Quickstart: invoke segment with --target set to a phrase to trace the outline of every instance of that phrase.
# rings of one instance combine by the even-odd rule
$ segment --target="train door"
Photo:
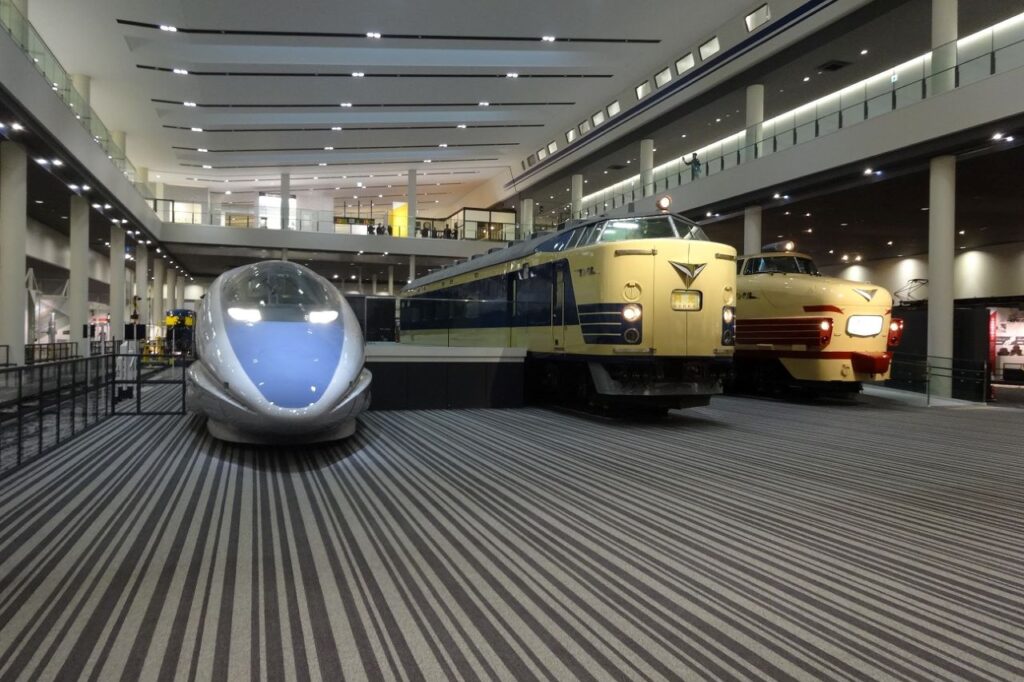
[[[560,263],[555,265],[555,271],[552,283],[552,311],[551,322],[552,338],[555,350],[564,350],[565,336],[565,272]]]

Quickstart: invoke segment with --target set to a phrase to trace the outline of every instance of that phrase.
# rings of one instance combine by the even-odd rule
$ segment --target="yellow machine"
[[[793,251],[792,241],[765,246],[761,253],[741,256],[737,264],[738,288],[735,379],[738,387],[768,390],[797,386],[819,390],[860,391],[862,381],[881,381],[889,378],[892,354],[889,349],[897,345],[902,335],[903,321],[892,317],[892,296],[883,287],[847,280],[821,276],[810,257]]]
[[[403,291],[401,307],[401,339],[404,343],[465,346],[526,347],[531,378],[544,386],[544,392],[568,398],[580,397],[656,409],[708,404],[710,396],[721,392],[721,378],[730,371],[734,337],[735,249],[709,241],[698,225],[678,215],[656,215],[587,221],[443,269],[409,284]]]

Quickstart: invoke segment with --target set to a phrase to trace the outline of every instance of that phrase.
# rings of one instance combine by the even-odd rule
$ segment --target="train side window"
[[[741,260],[737,261],[737,275],[738,275],[742,274],[743,268],[745,261]]]

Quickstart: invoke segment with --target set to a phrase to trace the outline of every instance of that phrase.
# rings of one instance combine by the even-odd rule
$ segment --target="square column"
[[[650,196],[654,194],[654,141],[650,139],[641,140],[640,147],[639,159],[642,193],[644,197]]]
[[[583,179],[583,175],[577,174],[571,177],[571,200],[570,204],[571,212],[571,218],[580,218],[582,213]]]
[[[70,259],[68,295],[68,310],[70,326],[69,341],[77,344],[79,356],[86,357],[90,355],[89,338],[85,328],[89,321],[88,293],[89,275],[89,204],[86,198],[72,195],[70,203]]]
[[[109,292],[110,314],[110,339],[115,340],[122,340],[124,330],[126,289],[125,284],[125,233],[124,228],[112,225],[110,233],[110,273]]]
[[[389,264],[388,269],[388,295],[393,297],[394,293],[394,266]]]
[[[409,265],[409,269],[408,282],[412,282],[416,277],[416,255],[410,255]]]
[[[168,309],[172,309],[176,307],[176,293],[178,278],[177,271],[172,267],[168,267],[166,271],[166,288],[167,292],[166,297],[166,306]]]
[[[290,173],[282,173],[280,179],[280,229],[285,230],[289,229],[290,219]]]
[[[148,248],[144,243],[139,243],[136,248],[135,267],[135,296],[140,297],[137,304],[138,316],[138,324],[149,325],[149,295],[148,291],[149,281],[149,255]]]
[[[519,238],[524,240],[532,237],[534,232],[534,215],[535,211],[533,199],[523,199],[520,203],[518,219],[520,230]]]
[[[417,190],[416,169],[409,169],[408,174],[407,201],[407,237],[416,237]]]
[[[162,338],[166,311],[165,307],[164,290],[166,271],[166,265],[164,259],[155,257],[153,264],[152,305],[152,323],[154,327],[153,336]]]
[[[762,239],[762,207],[758,206],[751,206],[744,209],[744,243],[743,254],[751,254],[759,252],[763,244]]]
[[[931,378],[931,394],[943,397],[952,397],[952,374],[954,310],[954,278],[956,183],[956,158],[950,155],[931,159],[930,166],[929,231],[928,260],[928,323],[927,346],[928,363],[935,373]]]
[[[27,205],[27,156],[24,148],[13,142],[0,142],[0,322],[0,343],[9,347],[9,362],[18,365],[24,364],[24,350],[26,335],[25,323],[27,307],[27,300],[25,283],[26,271]]]

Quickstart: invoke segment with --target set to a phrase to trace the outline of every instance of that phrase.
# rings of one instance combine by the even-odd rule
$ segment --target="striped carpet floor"
[[[0,679],[514,680],[1020,680],[1024,672],[1024,555],[1020,412],[971,408],[916,409],[866,400],[856,405],[806,405],[723,397],[658,423],[635,424],[539,409],[369,413],[349,442],[309,450],[247,449],[212,441],[194,417],[115,417],[0,483]]]

